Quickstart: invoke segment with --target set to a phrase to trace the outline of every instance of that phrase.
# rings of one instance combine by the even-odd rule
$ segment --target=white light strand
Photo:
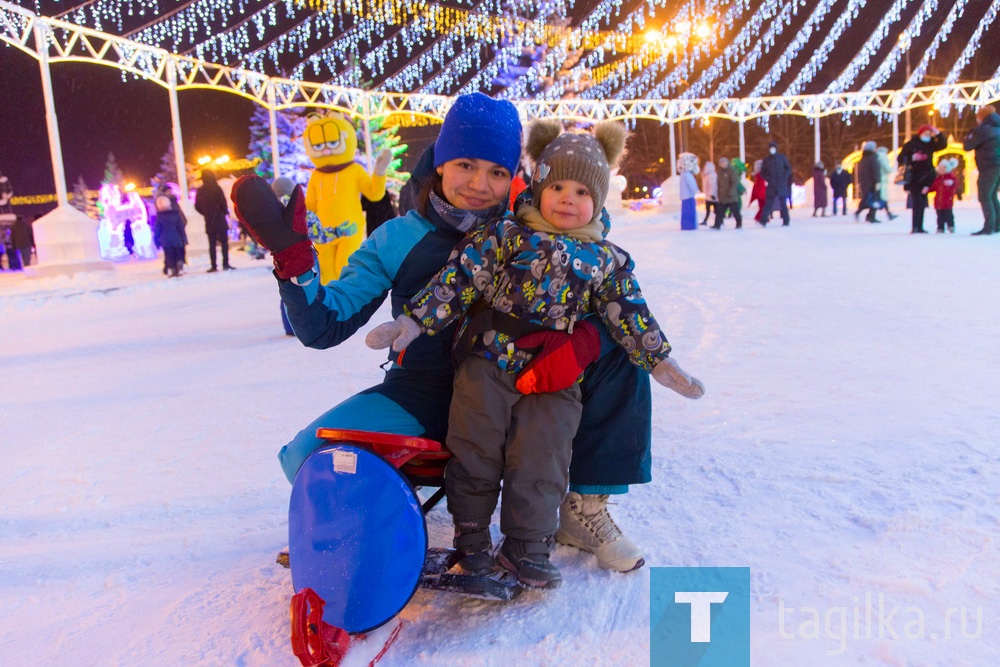
[[[791,66],[792,62],[796,59],[830,12],[836,0],[824,0],[818,4],[790,43],[769,70],[760,80],[748,96],[755,97],[764,96],[771,92]]]
[[[912,48],[913,40],[920,36],[924,24],[938,7],[938,0],[925,0],[903,32],[905,45],[898,40],[880,65],[867,81],[860,89],[864,91],[870,91],[879,89],[896,69],[906,48]]]
[[[710,52],[715,48],[726,31],[726,27],[731,27],[732,23],[725,18],[705,42],[696,42],[691,39],[691,35],[678,35],[679,40],[676,49],[676,54],[672,54],[676,63],[664,79],[660,77],[669,65],[666,54],[652,63],[637,76],[629,76],[622,80],[624,70],[616,69],[614,82],[621,87],[615,96],[619,98],[635,98],[645,96],[653,85],[660,81],[660,86],[671,91],[689,78],[700,60],[710,57]],[[693,22],[697,6],[692,2],[682,8],[676,20]],[[705,15],[712,16],[717,8],[717,2],[704,5]],[[741,3],[731,6],[726,18],[741,10]],[[675,56],[683,53],[683,57]]]
[[[629,75],[642,68],[643,54],[629,54],[625,58],[614,63],[607,77],[584,92],[582,97],[589,99],[620,98],[623,93],[619,89],[629,81]],[[604,63],[606,55],[617,55],[616,46],[612,41],[611,45],[597,48],[570,70],[570,76],[567,82],[575,87],[588,78],[590,70]],[[646,16],[646,7],[642,6],[626,15],[614,28],[614,32],[634,35],[645,28],[647,20],[652,21],[655,9],[653,3],[649,3],[649,17]],[[689,0],[678,11],[663,23],[668,26],[694,17],[695,0]],[[592,29],[605,20],[610,21],[610,16],[596,16],[596,12],[581,24],[580,30]],[[552,99],[563,94],[566,86],[553,86],[546,94],[547,98]],[[662,67],[655,69],[658,73],[666,64],[664,60]],[[660,5],[667,6],[664,1]]]
[[[727,45],[724,50],[721,58],[717,58],[702,72],[697,80],[678,96],[683,99],[693,99],[706,95],[709,87],[730,68],[744,57],[750,45],[756,38],[765,22],[777,14],[779,8],[775,2],[767,2],[756,10],[742,25],[741,29]],[[651,90],[650,94],[657,96],[666,96],[674,84],[668,80],[661,83]]]
[[[867,0],[849,0],[848,5],[839,12],[839,16],[819,47],[814,51],[808,62],[804,65],[783,94],[787,96],[801,94],[807,84],[811,82],[827,63],[829,55],[835,47],[839,45],[843,34],[859,16],[860,9],[866,5]]]
[[[925,49],[920,61],[902,88],[911,89],[917,87],[923,80],[930,63],[935,57],[941,43],[946,41],[953,28],[956,21],[963,13],[969,0],[957,0],[951,9],[935,36],[930,46]]]
[[[911,0],[894,0],[893,4],[887,11],[869,38],[862,46],[856,55],[838,77],[828,85],[824,92],[831,93],[838,93],[847,90],[854,82],[862,70],[868,66],[877,51],[887,38],[889,33],[889,26],[893,23],[900,21],[902,11]]]
[[[956,83],[965,67],[978,50],[980,41],[984,31],[993,25],[1000,9],[1000,0],[994,0],[983,19],[979,23],[970,40],[953,66],[945,79],[944,84],[952,84]],[[994,79],[1000,77],[1000,67],[991,78]]]
[[[773,46],[776,38],[783,33],[785,27],[790,23],[793,9],[798,4],[793,1],[792,5],[784,5],[764,35],[743,58],[739,64],[726,80],[718,86],[712,96],[716,98],[724,98],[735,97],[737,92],[745,83],[749,75],[755,68],[762,55],[764,49]]]

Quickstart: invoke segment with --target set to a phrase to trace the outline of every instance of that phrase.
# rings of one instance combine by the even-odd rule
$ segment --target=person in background
[[[946,229],[953,234],[955,230],[955,221],[953,209],[955,196],[958,190],[959,180],[954,171],[958,164],[958,159],[943,158],[938,162],[937,169],[938,175],[932,184],[922,194],[935,193],[934,205],[937,215],[937,233],[944,233]]]
[[[889,220],[893,220],[898,217],[890,211],[888,202],[889,196],[889,181],[890,175],[896,172],[891,163],[888,156],[888,148],[883,146],[878,146],[876,152],[880,169],[880,179],[879,198]]]
[[[13,213],[13,207],[11,202],[13,197],[14,189],[7,176],[0,172],[0,213]]]
[[[933,160],[934,153],[947,148],[947,140],[944,134],[935,126],[927,124],[920,127],[914,135],[903,145],[897,158],[897,163],[908,171],[909,177],[904,187],[909,192],[912,208],[911,234],[927,233],[924,227],[924,212],[927,206],[927,197],[925,191],[937,177]]]
[[[718,196],[719,186],[717,172],[714,164],[710,162],[706,162],[701,171],[701,186],[704,197],[706,210],[704,219],[698,224],[706,225],[709,218],[713,211],[718,211]]]
[[[777,142],[771,141],[768,145],[768,156],[762,160],[761,173],[766,183],[765,201],[759,222],[766,227],[772,212],[777,205],[781,214],[782,226],[789,226],[790,218],[787,201],[791,194],[790,187],[792,176],[792,170],[789,160],[783,153],[779,152]]]
[[[763,160],[756,160],[753,164],[752,184],[751,195],[749,203],[751,204],[756,201],[758,205],[758,210],[755,216],[757,223],[762,221],[761,215],[763,211],[766,195],[767,184],[761,172]]]
[[[210,273],[218,271],[216,245],[220,246],[221,250],[223,270],[234,270],[229,261],[228,226],[228,205],[224,192],[218,184],[215,173],[210,170],[203,170],[202,175],[203,185],[198,189],[195,199],[195,209],[205,218],[205,230],[208,237],[211,267],[206,271]]]
[[[830,186],[832,191],[833,215],[837,215],[837,203],[839,199],[841,203],[841,214],[846,215],[846,204],[848,187],[853,183],[853,173],[849,171],[844,170],[842,164],[838,163],[829,177]]]
[[[166,268],[168,278],[178,277],[181,273],[183,264],[182,259],[183,248],[187,240],[178,210],[174,208],[173,203],[170,198],[164,195],[160,195],[155,199],[156,215],[153,232],[154,239],[157,245],[163,248]]]
[[[979,109],[976,116],[979,123],[965,138],[963,143],[965,150],[974,150],[976,162],[979,173],[977,184],[979,201],[981,205],[984,217],[983,227],[972,235],[987,235],[1000,232],[1000,203],[997,192],[1000,187],[1000,118],[994,105],[986,105]]]
[[[127,251],[130,257],[135,254],[134,249],[134,245],[135,245],[131,219],[126,219],[123,224],[123,244]]]
[[[515,209],[515,203],[520,194],[526,190],[528,186],[526,179],[525,169],[523,167],[519,167],[511,183],[509,199],[509,210],[514,211]]]
[[[876,151],[876,145],[874,141],[866,141],[863,145],[862,156],[856,167],[858,176],[859,204],[854,216],[855,221],[859,221],[861,212],[867,209],[866,221],[870,223],[877,223],[876,213],[881,204],[881,196],[879,191],[881,187],[881,169]]]
[[[736,201],[737,209],[742,212],[743,197],[747,190],[743,180],[748,177],[748,166],[743,160],[738,157],[734,157],[730,159],[730,164],[736,173],[737,179],[737,192],[738,196]]]
[[[13,240],[12,227],[5,227],[0,227],[0,245],[3,245],[8,258],[8,268],[12,271],[21,271],[23,268],[20,258],[20,253],[14,245]]]
[[[11,230],[11,241],[14,248],[18,252],[20,261],[23,267],[30,266],[34,244],[33,230],[31,224],[22,216],[17,216],[14,224]]]
[[[699,191],[695,174],[699,173],[699,164],[698,157],[692,153],[683,152],[678,156],[677,167],[680,172],[679,184],[679,195],[681,202],[681,229],[697,229],[697,217],[696,198]]]
[[[814,206],[813,217],[817,217],[817,211],[822,211],[822,217],[826,217],[826,209],[828,205],[828,197],[826,179],[826,171],[822,161],[816,163],[813,169],[813,194]]]
[[[728,158],[723,157],[719,159],[718,180],[718,201],[713,229],[721,229],[728,212],[734,216],[737,230],[742,227],[742,220],[739,202],[740,197],[739,190],[739,176]]]
[[[382,198],[374,202],[361,195],[361,207],[364,212],[366,224],[366,237],[374,233],[376,229],[387,221],[398,216],[397,209],[387,188]]]

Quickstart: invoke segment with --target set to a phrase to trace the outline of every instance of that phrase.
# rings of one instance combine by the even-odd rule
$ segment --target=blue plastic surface
[[[294,590],[312,587],[325,601],[324,621],[349,632],[364,632],[378,627],[394,617],[408,602],[418,585],[427,549],[427,529],[419,500],[409,483],[396,468],[368,450],[347,444],[338,444],[318,449],[303,464],[294,480],[289,508],[289,556]]]

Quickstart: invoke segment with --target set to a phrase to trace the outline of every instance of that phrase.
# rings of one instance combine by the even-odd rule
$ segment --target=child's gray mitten
[[[686,372],[670,357],[658,363],[653,369],[652,376],[658,383],[673,390],[687,398],[696,399],[701,398],[705,392],[703,383]]]
[[[394,321],[381,324],[370,331],[365,338],[367,346],[373,349],[384,349],[391,346],[393,351],[400,352],[418,337],[421,333],[421,328],[416,322],[406,315],[400,315]]]

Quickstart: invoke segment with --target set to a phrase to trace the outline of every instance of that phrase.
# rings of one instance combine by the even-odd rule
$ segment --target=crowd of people
[[[954,201],[962,197],[964,190],[962,163],[956,158],[941,158],[935,163],[935,154],[947,149],[947,140],[939,128],[928,124],[920,127],[902,146],[893,165],[887,148],[872,141],[863,142],[861,156],[852,173],[839,163],[829,173],[822,161],[812,168],[812,217],[826,217],[832,203],[832,215],[847,215],[849,188],[853,185],[857,203],[853,218],[859,222],[863,212],[867,223],[879,223],[878,212],[884,212],[886,221],[899,217],[890,210],[889,191],[891,179],[900,180],[907,195],[906,208],[911,211],[911,234],[925,234],[924,217],[933,193],[938,233],[954,232]],[[737,158],[720,158],[717,166],[709,161],[699,170],[697,156],[682,152],[679,162],[682,229],[686,218],[690,218],[695,196],[700,194],[705,204],[705,215],[700,224],[721,230],[725,219],[733,217],[736,229],[742,227],[742,197],[746,190],[743,180],[745,165]],[[977,115],[978,124],[964,140],[964,150],[974,151],[979,177],[977,185],[984,216],[984,227],[973,235],[987,235],[999,232],[1000,209],[997,192],[1000,187],[1000,118],[992,104],[981,108]],[[791,163],[772,140],[765,158],[755,161],[749,174],[750,190],[749,204],[757,204],[756,221],[764,227],[779,212],[783,227],[789,225],[793,183]],[[700,188],[691,177],[694,173],[700,174]]]

